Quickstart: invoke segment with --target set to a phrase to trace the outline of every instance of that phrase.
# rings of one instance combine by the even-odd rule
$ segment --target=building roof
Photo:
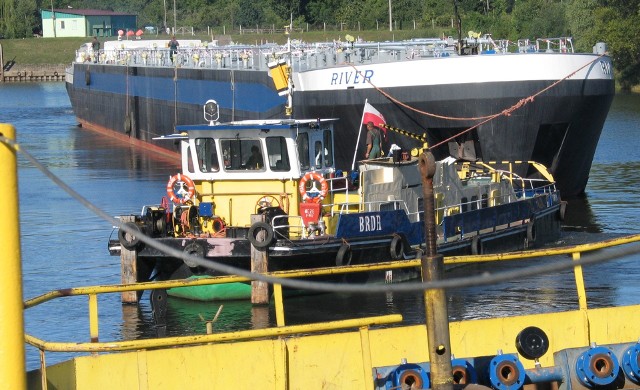
[[[63,9],[54,9],[54,12],[59,13],[63,13],[75,15],[92,16],[135,16],[135,14],[106,10],[84,9],[80,9],[67,8]]]

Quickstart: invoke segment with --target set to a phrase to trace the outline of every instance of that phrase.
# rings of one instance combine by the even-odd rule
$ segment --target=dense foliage
[[[461,20],[463,36],[469,30],[493,33],[494,37],[511,39],[543,37],[573,36],[578,50],[589,51],[596,41],[607,41],[618,72],[617,77],[624,89],[640,82],[640,0],[365,0],[172,0],[73,0],[0,0],[0,35],[9,38],[29,37],[41,30],[40,8],[106,9],[137,14],[140,26],[190,26],[201,31],[211,27],[228,32],[241,28],[274,27],[281,28],[293,21],[294,27],[307,29],[362,30],[389,29],[391,13],[393,30],[421,29],[438,34],[457,35],[458,20]]]

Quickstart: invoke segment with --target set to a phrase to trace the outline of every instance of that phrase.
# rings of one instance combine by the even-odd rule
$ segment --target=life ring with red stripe
[[[299,185],[299,191],[303,201],[310,203],[320,203],[324,199],[327,194],[328,190],[328,183],[324,177],[320,173],[314,172],[307,172],[301,179]],[[320,188],[318,189],[314,183],[311,189],[307,190],[306,185],[309,180],[319,183]]]
[[[178,173],[170,178],[167,185],[167,193],[170,199],[173,203],[180,204],[184,204],[189,201],[192,200],[195,195],[195,185],[192,179],[185,175]]]

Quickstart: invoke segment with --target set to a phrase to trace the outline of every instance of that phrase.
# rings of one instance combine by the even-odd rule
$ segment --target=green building
[[[137,15],[119,12],[104,10],[78,9],[69,8],[65,9],[41,10],[43,37],[84,37],[95,36],[103,37],[118,36],[118,30],[128,31],[129,30],[136,31],[137,27]]]

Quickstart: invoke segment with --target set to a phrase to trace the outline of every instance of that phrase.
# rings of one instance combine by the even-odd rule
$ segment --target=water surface
[[[111,215],[138,214],[143,205],[158,204],[164,195],[167,179],[179,170],[179,164],[154,160],[154,156],[77,126],[63,83],[40,83],[36,84],[0,84],[0,122],[15,124],[19,144],[84,197]],[[120,259],[108,255],[106,243],[112,231],[112,226],[85,208],[55,185],[19,154],[19,190],[23,281],[25,298],[31,298],[54,289],[120,282]],[[585,198],[570,200],[562,238],[556,245],[589,242],[621,235],[639,233],[640,202],[639,185],[640,152],[635,138],[640,122],[640,95],[617,95],[604,128],[594,161]],[[566,272],[504,283],[499,286],[458,289],[448,292],[450,318],[454,320],[575,309],[577,302],[572,272]],[[292,324],[395,313],[403,314],[405,323],[424,322],[424,306],[421,293],[386,293],[352,294],[338,293],[289,298],[285,304],[286,322]],[[86,297],[60,299],[27,311],[25,317],[27,332],[50,341],[89,341]],[[586,286],[596,286],[588,295],[590,307],[640,303],[640,288],[637,282],[640,276],[639,256],[585,268]],[[107,295],[99,299],[100,341],[149,337],[155,334],[147,292],[139,305],[121,305],[119,294]],[[219,307],[219,303],[200,303],[169,299],[168,333],[172,335],[202,333],[206,328],[199,315],[211,320]],[[227,302],[214,329],[218,331],[266,327],[275,324],[273,303],[267,307],[253,307],[247,302]],[[491,272],[504,266],[478,265],[460,268],[447,275],[455,276]],[[40,365],[36,349],[27,347],[27,368],[32,369]],[[47,353],[48,364],[66,359],[70,355]],[[526,267],[538,261],[555,261],[559,259],[525,261],[510,268]]]

